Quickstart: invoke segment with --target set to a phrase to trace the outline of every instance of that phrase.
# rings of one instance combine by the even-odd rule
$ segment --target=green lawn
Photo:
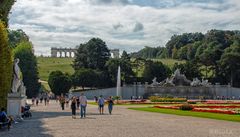
[[[38,65],[39,76],[41,80],[45,81],[49,80],[48,79],[49,74],[53,71],[59,70],[63,72],[67,72],[68,73],[73,74],[74,70],[71,65],[73,61],[73,58],[59,58],[43,57],[37,57]]]
[[[220,114],[215,113],[199,112],[186,111],[180,110],[168,109],[164,109],[148,107],[143,107],[145,108],[130,108],[128,109],[143,111],[152,112],[168,114],[171,114],[183,116],[189,116],[205,118],[215,119],[220,120],[224,120],[231,121],[240,122],[240,115],[236,115]]]
[[[181,64],[185,63],[185,61],[181,61],[173,59],[151,59],[154,61],[159,61],[171,68],[172,68],[175,63],[177,63]]]

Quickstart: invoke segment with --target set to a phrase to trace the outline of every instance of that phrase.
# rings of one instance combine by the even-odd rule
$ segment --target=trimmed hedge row
[[[148,98],[150,99],[149,100],[152,102],[185,102],[188,100],[185,98],[164,98],[157,96],[152,96]]]

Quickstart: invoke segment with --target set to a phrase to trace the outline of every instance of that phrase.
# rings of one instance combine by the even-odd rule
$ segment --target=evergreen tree
[[[0,73],[1,71],[0,78],[0,108],[3,107],[7,108],[7,95],[11,90],[12,72],[13,68],[12,63],[12,53],[10,48],[8,44],[7,30],[6,29],[2,22],[0,22]]]
[[[8,25],[8,16],[12,6],[14,4],[15,0],[0,0],[0,21],[4,21],[3,22],[7,27]]]
[[[39,91],[40,85],[40,84],[38,81],[39,77],[38,76],[37,62],[36,58],[33,53],[33,48],[32,43],[25,41],[24,41],[20,43],[19,44],[14,50],[14,58],[18,58],[20,59],[19,66],[22,72],[24,85],[26,86],[26,95],[29,97],[33,97],[37,95]]]

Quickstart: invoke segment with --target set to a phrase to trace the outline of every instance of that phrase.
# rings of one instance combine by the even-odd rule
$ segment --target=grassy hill
[[[151,59],[154,61],[159,61],[171,68],[173,67],[175,63],[181,64],[185,63],[185,61],[181,61],[173,59]]]
[[[43,57],[37,57],[38,65],[39,76],[42,84],[45,90],[50,90],[48,83],[47,84],[49,74],[53,71],[60,70],[58,71],[66,72],[70,74],[73,74],[74,72],[74,70],[71,65],[74,59],[72,58],[61,58]],[[174,64],[175,63],[185,63],[185,61],[180,61],[172,59],[151,59],[154,61],[160,61],[164,64],[165,64],[171,68]],[[138,74],[138,76],[141,76],[144,68],[140,68]]]
[[[74,59],[72,58],[60,58],[42,57],[38,57],[37,59],[38,63],[38,67],[40,79],[47,82],[49,74],[53,71],[59,70],[63,72],[66,72],[70,74],[73,74],[74,70],[71,65]],[[175,63],[185,63],[185,61],[180,61],[172,59],[151,59],[154,61],[160,61],[164,64],[165,64],[171,68],[172,68]]]
[[[73,58],[59,58],[43,57],[37,57],[38,65],[39,76],[41,80],[45,81],[49,80],[48,79],[49,74],[53,71],[60,70],[58,71],[66,72],[70,74],[73,74],[74,70],[71,65],[73,61]]]

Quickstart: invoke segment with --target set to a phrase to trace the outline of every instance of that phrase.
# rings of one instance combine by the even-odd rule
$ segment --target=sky
[[[240,0],[17,0],[12,9],[10,16],[10,29],[23,29],[30,38],[34,46],[35,54],[49,56],[51,47],[69,47],[73,48],[81,43],[85,43],[90,39],[94,37],[101,38],[111,50],[117,48],[121,50],[125,50],[129,53],[138,51],[146,46],[154,47],[165,46],[166,42],[171,39],[171,35],[194,32],[200,32],[205,33],[209,30],[213,29],[232,30],[240,30]]]

